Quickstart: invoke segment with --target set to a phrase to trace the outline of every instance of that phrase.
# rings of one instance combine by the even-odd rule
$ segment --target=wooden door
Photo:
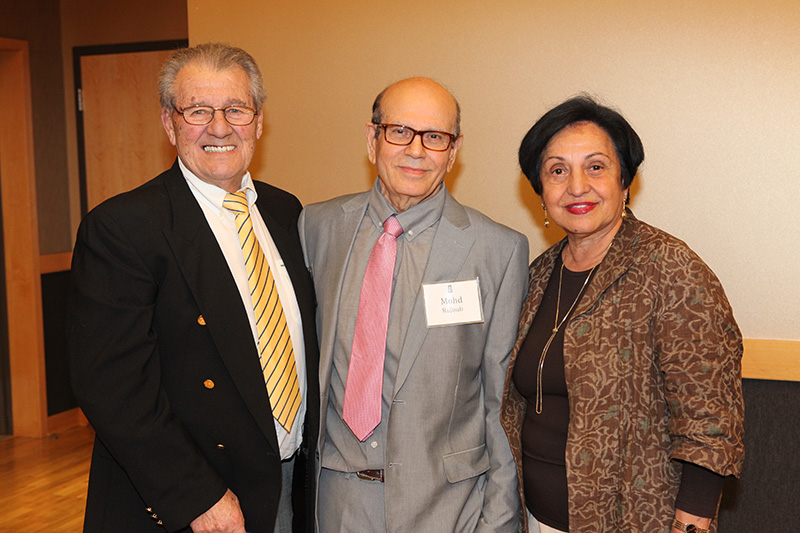
[[[151,50],[119,53],[106,53],[80,56],[80,99],[82,111],[84,176],[82,182],[82,206],[84,213],[109,197],[136,187],[154,177],[171,166],[176,156],[175,149],[169,142],[160,121],[160,108],[157,83],[160,67],[172,50]]]

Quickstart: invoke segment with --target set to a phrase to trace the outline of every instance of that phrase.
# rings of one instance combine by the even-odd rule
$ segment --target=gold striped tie
[[[223,206],[234,213],[249,283],[251,300],[255,315],[258,337],[259,357],[274,417],[286,431],[290,432],[301,402],[301,398],[292,344],[284,313],[271,270],[253,231],[245,189],[225,196]]]

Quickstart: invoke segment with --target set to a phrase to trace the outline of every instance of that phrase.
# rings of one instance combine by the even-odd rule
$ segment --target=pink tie
[[[397,237],[403,233],[403,229],[395,217],[391,216],[384,223],[384,230],[370,254],[362,286],[346,385],[343,409],[343,418],[358,439],[362,442],[371,435],[381,419],[383,372],[392,284],[397,248]]]

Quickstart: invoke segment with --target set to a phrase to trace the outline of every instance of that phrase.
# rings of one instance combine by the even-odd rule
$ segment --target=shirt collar
[[[382,230],[384,221],[394,214],[403,228],[403,237],[410,241],[423,231],[437,223],[442,216],[445,199],[445,186],[443,182],[438,191],[431,197],[398,214],[396,210],[381,193],[380,182],[377,178],[370,192],[368,215],[374,224]]]
[[[223,201],[228,193],[223,189],[215,185],[206,182],[202,180],[189,170],[183,163],[179,157],[178,159],[179,165],[185,179],[191,188],[193,188],[207,203],[215,208],[222,213],[229,213],[229,211],[223,207]],[[257,198],[257,194],[249,170],[242,178],[241,184],[239,190],[246,190],[249,208],[253,206]]]

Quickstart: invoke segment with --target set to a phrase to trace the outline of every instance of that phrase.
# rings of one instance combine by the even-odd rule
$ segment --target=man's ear
[[[447,172],[450,172],[455,162],[457,153],[459,150],[463,142],[463,135],[460,134],[454,141],[451,150],[449,157],[447,168]]]
[[[365,126],[365,134],[367,143],[367,147],[368,155],[370,161],[373,165],[376,164],[376,146],[379,139],[376,136],[378,126],[372,123],[367,123]]]
[[[174,128],[174,123],[172,119],[172,110],[166,108],[162,108],[161,113],[161,118],[162,124],[166,132],[170,142],[174,146],[176,146],[176,134]]]
[[[257,119],[256,140],[260,139],[263,133],[263,112],[257,115]]]

